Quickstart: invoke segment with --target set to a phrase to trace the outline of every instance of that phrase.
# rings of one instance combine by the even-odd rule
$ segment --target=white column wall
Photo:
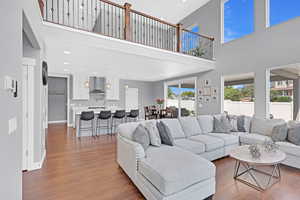
[[[299,120],[300,115],[299,111],[300,107],[299,102],[300,104],[300,78],[293,80],[293,88],[294,92],[293,97],[293,105],[294,103],[293,110],[294,108],[293,116],[294,120]]]
[[[269,118],[270,110],[270,84],[270,70],[268,69],[264,70],[262,70],[256,73],[255,74],[255,79],[254,83],[255,91],[255,109],[254,107],[255,113],[255,117],[262,118]]]
[[[255,32],[261,32],[265,30],[269,25],[269,0],[254,0],[254,20]]]

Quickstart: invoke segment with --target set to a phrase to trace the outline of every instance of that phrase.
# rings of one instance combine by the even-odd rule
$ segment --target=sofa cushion
[[[121,135],[121,136],[126,138],[130,140],[134,139],[132,137],[133,132],[137,129],[136,128],[142,123],[138,122],[131,122],[133,123],[128,123],[120,124],[117,129],[117,133]]]
[[[283,122],[284,123],[280,123],[274,126],[273,128],[271,137],[274,142],[285,141],[287,138],[288,132],[288,128],[287,123]]]
[[[183,131],[179,121],[178,119],[162,119],[161,121],[166,125],[167,125],[170,130],[171,133],[173,138],[176,139],[184,138],[186,137],[184,131]]]
[[[251,125],[251,132],[256,133],[267,136],[272,136],[272,133],[273,129],[275,126],[276,125],[284,123],[284,120],[278,119],[267,119],[255,118],[255,116],[252,120]]]
[[[145,151],[150,145],[150,139],[149,134],[145,127],[141,124],[135,129],[135,130],[132,135],[133,141],[137,142],[137,143],[141,144]]]
[[[214,120],[212,115],[199,115],[197,118],[200,125],[201,129],[203,133],[208,133],[213,132],[213,126]]]
[[[272,141],[272,139],[270,137],[259,134],[254,133],[250,133],[250,134],[241,135],[240,138],[240,142],[246,144],[263,144],[266,140],[268,141]]]
[[[212,136],[223,140],[225,144],[225,146],[234,144],[238,144],[239,142],[239,137],[234,135],[223,133],[210,133],[207,135]]]
[[[155,121],[149,121],[145,122],[145,125],[144,125],[147,130],[149,134],[150,140],[151,145],[159,147],[160,145],[161,147],[161,140],[159,132],[157,126],[157,122]]]
[[[176,146],[181,148],[192,152],[196,154],[200,154],[205,152],[205,145],[202,143],[194,141],[187,139],[178,139],[174,141],[175,145]]]
[[[232,128],[232,127],[229,121],[226,116],[221,116],[220,118],[214,117],[214,127],[213,132],[218,133],[230,133],[230,132]]]
[[[252,118],[248,116],[242,115],[238,116],[237,117],[237,127],[239,132],[250,132],[250,130]]]
[[[167,125],[166,125],[162,122],[158,122],[157,124],[157,128],[158,128],[161,139],[162,144],[171,145],[169,146],[174,146],[174,138],[173,138],[170,130]]]
[[[288,154],[294,155],[295,156],[300,157],[300,146],[293,144],[289,142],[276,142],[276,143],[279,147],[279,149]]]
[[[236,136],[241,137],[239,136],[245,135],[250,133],[246,132],[232,132],[229,134]]]
[[[183,130],[186,136],[188,137],[201,134],[202,132],[201,128],[200,127],[199,123],[196,118],[197,117],[181,117],[179,120]]]
[[[205,144],[205,150],[206,152],[214,150],[220,148],[224,147],[225,143],[223,140],[209,135],[208,134],[206,135],[199,135],[190,137],[189,139],[195,141],[200,142],[204,144]]]
[[[176,193],[183,190],[192,185],[213,177],[215,177],[215,172],[216,170],[214,164],[200,156],[194,154],[185,150],[181,149],[177,147],[172,147],[163,145],[159,148],[149,147],[146,153],[148,158],[141,159],[139,163],[138,171],[159,191],[166,196]]]
[[[300,123],[295,121],[290,121],[288,124],[288,131],[287,140],[292,143],[296,145],[300,145]]]

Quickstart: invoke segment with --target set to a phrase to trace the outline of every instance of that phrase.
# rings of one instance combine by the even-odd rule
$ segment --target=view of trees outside
[[[185,91],[181,93],[182,100],[194,100],[195,98],[195,92],[193,91]],[[170,88],[172,87],[168,87],[168,99],[177,99],[179,95],[177,92],[177,94]]]
[[[224,92],[224,96],[225,100],[238,101],[248,102],[252,102],[255,100],[254,91],[254,85],[252,84],[245,84],[245,85],[225,86]],[[281,81],[273,81],[272,83],[271,81],[270,100],[272,102],[292,102],[293,99],[291,90],[293,90],[292,86],[280,86],[283,84],[279,84],[277,83]]]
[[[249,84],[245,85],[227,86],[225,86],[224,92],[224,96],[225,100],[237,101],[241,101],[250,102],[254,101],[254,88],[253,84]]]
[[[176,112],[178,112],[179,104],[179,94],[181,98],[180,104],[181,110],[181,116],[191,116],[195,115],[195,89],[191,88],[183,88],[173,87],[169,86],[168,89],[167,101],[166,103],[167,107],[175,109],[177,109]]]

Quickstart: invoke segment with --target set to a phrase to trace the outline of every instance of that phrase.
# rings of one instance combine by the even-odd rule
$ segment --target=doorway
[[[196,102],[196,91],[197,87],[196,86],[197,79],[196,77],[193,77],[189,78],[165,82],[165,97],[166,107],[172,110],[174,110],[173,115],[175,118],[180,117],[195,116],[197,115]]]
[[[58,77],[50,76],[48,80],[48,122],[49,124],[58,123],[67,123],[68,119],[68,78],[66,77]]]

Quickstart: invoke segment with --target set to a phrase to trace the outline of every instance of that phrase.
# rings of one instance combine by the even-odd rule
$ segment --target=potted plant
[[[164,99],[158,99],[160,98],[156,99],[156,103],[157,103],[160,109],[162,109],[164,103]]]

